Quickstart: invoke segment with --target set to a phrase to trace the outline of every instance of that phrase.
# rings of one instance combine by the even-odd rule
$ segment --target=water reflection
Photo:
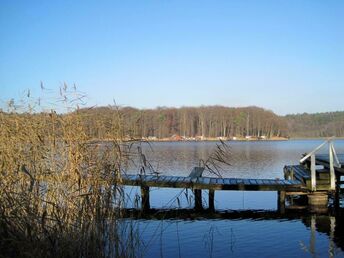
[[[127,217],[124,223],[135,223],[142,242],[141,253],[143,257],[289,257],[344,257],[344,212],[342,208],[319,215],[310,214],[305,210],[294,212],[287,211],[285,215],[281,215],[277,210],[277,192],[215,191],[215,213],[197,213],[190,209],[193,205],[192,193],[182,189],[169,189],[153,188],[150,195],[152,211],[144,214],[130,209],[126,210]],[[283,167],[287,164],[298,164],[301,154],[310,151],[320,144],[321,140],[270,142],[229,142],[232,153],[230,162],[233,166],[221,172],[223,177],[258,178],[283,178]],[[143,151],[147,158],[162,175],[175,175],[184,176],[188,175],[193,167],[198,165],[200,159],[207,159],[217,144],[212,142],[179,142],[177,143],[152,143],[152,150],[149,146],[143,147]],[[126,193],[128,197],[126,208],[136,207],[133,200],[137,200],[140,195],[139,189],[134,187],[126,187]],[[337,153],[344,153],[344,140],[335,142]],[[203,191],[203,197],[206,207],[207,191]],[[133,168],[132,173],[138,173]]]
[[[144,248],[144,257],[223,257],[227,256],[234,257],[250,257],[254,255],[260,257],[340,257],[344,256],[344,232],[343,223],[344,209],[320,215],[301,212],[289,212],[285,214],[281,214],[275,211],[249,210],[245,211],[215,212],[204,212],[200,213],[190,209],[182,210],[170,210],[152,209],[144,213],[137,210],[128,209],[123,212],[131,222],[136,220],[136,225],[140,230]]]

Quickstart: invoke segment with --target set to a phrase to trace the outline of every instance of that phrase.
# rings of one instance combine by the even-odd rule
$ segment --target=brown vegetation
[[[0,112],[0,257],[98,257],[127,256],[135,249],[125,247],[126,242],[119,236],[120,232],[119,222],[120,214],[117,208],[121,205],[121,189],[116,185],[120,178],[121,164],[130,158],[130,154],[127,150],[125,144],[119,142],[120,129],[118,125],[119,118],[114,117],[111,121],[112,131],[105,136],[110,140],[106,145],[90,144],[89,134],[83,124],[83,116],[77,111],[63,115],[58,115],[55,111],[37,113],[17,112],[18,108],[11,104],[7,113]],[[73,102],[66,97],[68,93],[66,87],[60,96],[68,103]],[[133,245],[134,241],[127,242]]]

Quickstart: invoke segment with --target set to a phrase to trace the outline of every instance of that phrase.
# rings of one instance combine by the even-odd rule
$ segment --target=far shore
[[[326,140],[330,138],[328,137],[314,137],[310,138],[302,137],[289,137],[291,138],[283,137],[278,137],[264,138],[252,137],[248,138],[242,137],[236,137],[235,139],[231,138],[218,137],[216,138],[211,137],[211,138],[206,137],[202,138],[175,139],[171,138],[150,138],[150,139],[143,137],[145,138],[131,138],[127,137],[120,140],[121,141],[126,142],[133,141],[156,142],[217,142],[221,141],[242,142],[246,142],[267,141],[265,142],[272,141],[277,141],[300,140]],[[113,139],[93,139],[88,142],[94,143],[105,142],[109,142],[115,140]],[[337,137],[334,139],[344,139],[344,137]]]

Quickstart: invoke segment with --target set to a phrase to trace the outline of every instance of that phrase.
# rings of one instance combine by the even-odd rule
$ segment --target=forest
[[[100,107],[78,110],[83,118],[83,123],[90,137],[97,138],[106,138],[114,128],[123,128],[121,132],[122,137],[156,139],[160,139],[178,136],[182,137],[186,139],[195,138],[199,139],[206,138],[220,138],[245,137],[247,136],[267,139],[275,137],[295,138],[322,137],[336,136],[340,137],[344,136],[344,112],[334,112],[311,114],[300,114],[280,116],[269,110],[254,106],[238,108],[219,106],[186,107],[176,108],[159,107],[154,109],[140,109],[129,107],[117,107],[110,106],[106,107]],[[113,123],[116,121],[117,125]]]

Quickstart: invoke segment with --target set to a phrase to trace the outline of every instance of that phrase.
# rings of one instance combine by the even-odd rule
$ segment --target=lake
[[[136,218],[124,219],[123,227],[134,229],[140,241],[135,247],[135,252],[144,257],[296,257],[344,257],[344,220],[342,208],[335,212],[331,208],[328,214],[310,214],[306,212],[290,213],[281,216],[277,211],[277,192],[215,191],[215,214],[196,213],[192,211],[193,203],[193,192],[180,189],[151,188],[151,207],[155,210],[146,218]],[[222,177],[251,178],[284,178],[283,171],[284,165],[297,164],[302,154],[310,151],[322,143],[322,140],[291,140],[289,141],[271,141],[227,142],[230,149],[229,166],[225,166],[221,172]],[[163,175],[170,175],[187,176],[193,168],[209,158],[216,148],[216,142],[156,142],[149,145],[143,145],[141,150],[154,169]],[[136,187],[125,187],[127,197],[126,207],[131,208],[137,206],[140,190]],[[338,153],[344,153],[344,140],[337,140],[334,145]],[[204,206],[207,206],[207,191],[203,191]],[[130,166],[129,173],[137,173],[134,168]],[[326,154],[326,148],[320,151]],[[163,212],[157,211],[163,208]],[[204,173],[209,176],[209,172]]]

